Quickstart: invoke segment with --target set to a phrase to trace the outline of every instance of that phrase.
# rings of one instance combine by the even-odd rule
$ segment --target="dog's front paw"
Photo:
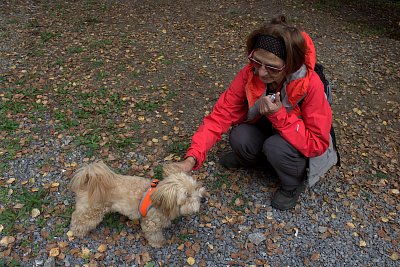
[[[82,228],[72,226],[70,229],[70,230],[73,234],[74,237],[82,238],[83,237],[88,233],[88,231]]]

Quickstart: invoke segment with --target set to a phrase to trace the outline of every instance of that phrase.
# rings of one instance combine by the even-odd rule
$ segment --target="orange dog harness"
[[[151,207],[151,200],[150,198],[155,189],[159,182],[159,180],[158,179],[154,179],[151,184],[151,187],[144,193],[142,198],[139,204],[139,211],[142,217],[146,217],[148,211]]]

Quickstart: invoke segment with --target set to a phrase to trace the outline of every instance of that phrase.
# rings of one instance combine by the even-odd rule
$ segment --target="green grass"
[[[135,104],[135,108],[138,110],[151,111],[155,111],[159,106],[159,104],[155,102],[143,101],[141,101]]]
[[[231,201],[230,200],[229,206],[231,206],[235,211],[239,211],[244,212],[247,206],[247,204],[248,200],[240,193],[236,195],[235,195]],[[235,203],[235,201],[240,198],[243,202],[243,205],[239,206],[238,207]]]
[[[86,156],[91,157],[94,155],[95,151],[97,151],[100,147],[99,143],[101,140],[101,139],[100,135],[95,132],[94,133],[88,134],[84,136],[77,136],[75,143],[78,146],[84,146],[82,147],[86,148]]]
[[[73,53],[77,54],[82,53],[84,50],[84,48],[80,46],[71,46],[69,47],[68,48],[68,52],[72,54],[75,54]]]
[[[232,183],[229,179],[228,181],[229,174],[227,173],[216,173],[215,176],[215,181],[213,183],[212,188],[215,189],[221,189],[223,184],[225,184],[228,189],[231,187]]]
[[[11,119],[7,118],[3,112],[0,112],[0,130],[10,132],[16,132],[14,131],[18,128],[19,124],[15,121]]]
[[[49,41],[57,36],[57,34],[49,32],[45,32],[47,31],[43,32],[40,35],[42,42],[44,43]]]
[[[120,214],[116,213],[110,213],[106,215],[103,220],[102,223],[104,226],[114,230],[118,233],[120,233],[122,230],[125,224],[121,223],[122,216]]]
[[[4,157],[6,160],[10,160],[14,158],[16,154],[16,152],[22,149],[22,148],[19,142],[20,142],[20,139],[18,138],[10,138],[3,140],[2,144],[1,142],[3,148],[6,150]]]
[[[388,175],[382,172],[378,171],[376,174],[376,177],[380,179],[388,179]]]
[[[113,41],[111,40],[103,39],[101,40],[96,40],[92,42],[91,42],[89,46],[92,48],[105,48],[105,47],[113,44]]]
[[[110,74],[106,71],[100,70],[101,71],[97,72],[96,77],[97,80],[102,80],[108,77],[109,75]]]
[[[55,65],[60,66],[62,66],[64,64],[64,60],[59,58],[60,59],[56,59],[55,64]]]
[[[9,193],[10,188],[0,188],[0,202],[5,204],[5,210],[0,213],[0,222],[4,227],[2,234],[11,235],[13,232],[13,228],[16,223],[20,221],[27,221],[28,218],[30,218],[32,209],[36,208],[42,211],[42,207],[49,203],[46,199],[47,193],[44,189],[40,189],[36,192],[33,192],[27,189],[23,188],[12,188],[14,191],[10,196]],[[24,205],[19,209],[14,209],[13,206],[17,203]]]
[[[79,125],[79,122],[76,120],[67,115],[64,111],[55,111],[54,115],[56,119],[57,120],[58,120],[60,124],[62,129],[67,130],[65,129],[70,129],[71,127],[75,127]]]
[[[21,266],[21,264],[15,259],[10,259],[8,260],[4,259],[0,259],[0,267],[14,267]],[[8,258],[10,257],[5,257]]]
[[[34,19],[32,20],[31,20],[27,23],[27,27],[30,28],[35,28],[40,27],[40,25],[38,21],[39,20]]]
[[[186,152],[189,147],[189,145],[188,143],[178,142],[174,142],[168,146],[167,151],[170,153],[178,154],[182,154]]]
[[[181,234],[177,237],[183,241],[188,241],[191,237],[191,235],[187,234]]]
[[[163,180],[163,167],[161,165],[157,165],[156,167],[155,165],[154,172],[154,178],[160,180],[160,181]]]
[[[121,149],[129,148],[130,149],[135,148],[137,145],[138,144],[142,142],[142,140],[132,137],[116,137],[112,142],[112,144],[111,145]]]

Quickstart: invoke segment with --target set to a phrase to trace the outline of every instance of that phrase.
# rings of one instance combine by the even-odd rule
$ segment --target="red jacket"
[[[292,107],[283,106],[275,113],[268,116],[273,126],[281,136],[307,157],[315,157],[324,153],[329,145],[332,116],[331,108],[325,96],[323,84],[314,70],[316,59],[315,49],[312,41],[307,34],[303,33],[307,46],[305,65],[306,73],[302,76],[288,75],[284,88],[286,95],[286,103]],[[246,121],[249,109],[254,103],[265,91],[265,86],[253,72],[252,66],[248,63],[237,75],[228,89],[219,98],[210,115],[206,116],[201,125],[193,136],[191,145],[185,157],[194,156],[197,161],[195,169],[199,168],[205,160],[207,153],[221,138],[222,134],[226,133],[232,125],[243,123]],[[302,98],[301,111],[297,104]]]

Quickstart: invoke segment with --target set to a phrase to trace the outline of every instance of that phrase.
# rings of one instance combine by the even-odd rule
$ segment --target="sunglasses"
[[[259,68],[264,67],[269,73],[273,74],[277,74],[282,71],[285,67],[285,65],[280,68],[272,67],[274,66],[267,65],[253,58],[254,50],[253,50],[248,57],[248,58],[250,62],[256,69],[261,69]]]

